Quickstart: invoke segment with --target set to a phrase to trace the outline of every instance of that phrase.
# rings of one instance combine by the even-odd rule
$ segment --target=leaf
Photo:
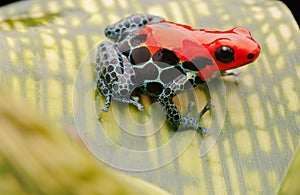
[[[300,109],[299,62],[299,30],[289,10],[279,1],[262,0],[237,2],[232,0],[220,1],[166,1],[99,1],[95,0],[81,1],[37,1],[33,0],[0,8],[0,55],[0,85],[21,98],[57,124],[61,123],[74,129],[78,128],[74,121],[73,112],[78,119],[82,139],[85,136],[104,148],[92,147],[91,143],[85,142],[90,151],[97,151],[102,153],[92,153],[104,164],[103,155],[114,165],[133,168],[137,161],[139,170],[149,167],[155,168],[147,171],[134,172],[124,169],[119,171],[142,179],[175,194],[274,194],[279,187],[299,144],[299,113]],[[164,118],[159,114],[163,110],[147,97],[140,98],[146,109],[139,113],[135,108],[113,102],[109,113],[99,113],[100,108],[104,105],[104,98],[98,95],[95,100],[96,83],[94,70],[95,64],[93,51],[100,42],[105,40],[103,31],[106,26],[128,15],[143,12],[162,16],[169,20],[190,25],[196,28],[219,29],[230,29],[236,26],[244,26],[249,29],[255,39],[260,43],[262,50],[258,60],[240,69],[241,73],[239,78],[225,78],[224,83],[198,87],[194,90],[180,95],[175,99],[181,113],[185,113],[188,104],[192,99],[197,103],[193,114],[200,111],[210,97],[219,104],[213,112],[205,115],[200,122],[204,127],[221,126],[221,133],[216,140],[201,136],[193,131],[175,132],[164,123]],[[56,15],[49,20],[43,20],[42,25],[29,25],[22,19],[41,18],[52,14]],[[132,155],[153,151],[142,158]],[[128,155],[120,153],[121,149],[133,152]],[[204,150],[205,155],[199,156],[201,145]],[[117,148],[105,147],[110,143]],[[156,151],[167,145],[163,151]],[[176,135],[176,142],[171,142]]]
[[[118,173],[99,165],[95,159],[90,157],[88,152],[80,145],[72,143],[70,139],[63,133],[62,129],[45,122],[34,112],[11,97],[6,95],[8,93],[0,89],[0,168],[1,172],[0,179],[0,193],[3,194],[169,194],[162,190],[138,179]]]
[[[299,179],[300,165],[300,154],[299,150],[298,150],[288,170],[285,175],[284,179],[282,182],[281,186],[280,186],[278,194],[285,194],[294,195],[299,194],[300,190],[300,188],[298,184]]]

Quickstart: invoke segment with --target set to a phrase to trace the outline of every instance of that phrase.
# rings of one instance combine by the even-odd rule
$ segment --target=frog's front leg
[[[184,87],[186,83],[186,82],[190,82],[186,78],[186,76],[182,75],[177,78],[166,86],[158,97],[158,101],[162,106],[167,115],[167,119],[174,127],[175,128],[179,130],[192,129],[199,130],[204,135],[208,134],[208,129],[205,128],[198,125],[199,120],[205,112],[212,108],[212,104],[210,100],[201,111],[195,117],[191,118],[190,115],[191,110],[193,106],[193,104],[189,104],[187,114],[183,116],[180,114],[177,108],[172,99],[175,96],[179,93],[183,92],[185,88]]]
[[[98,81],[97,85],[98,89],[101,93],[106,99],[105,105],[102,109],[102,111],[107,111],[111,103],[111,100],[114,100],[135,105],[139,110],[143,110],[144,106],[138,102],[137,98],[130,96],[135,88],[138,87],[130,78],[134,77],[135,73],[128,59],[122,54],[118,50],[113,43],[105,41],[99,45],[97,53],[96,63],[97,77]]]
[[[236,70],[232,70],[234,71],[223,71],[221,72],[221,76],[232,76],[237,77],[241,74],[240,71]]]
[[[123,33],[125,31],[129,29],[140,28],[151,22],[159,22],[163,20],[165,20],[161,17],[147,14],[137,14],[125,18],[114,24],[107,26],[104,32],[105,32],[106,37],[113,39],[115,42],[119,41],[119,39]]]

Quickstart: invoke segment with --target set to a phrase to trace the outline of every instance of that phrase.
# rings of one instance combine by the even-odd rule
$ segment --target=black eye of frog
[[[229,63],[233,61],[234,61],[234,50],[231,48],[226,46],[222,46],[218,48],[215,52],[215,56],[217,60],[223,63]]]

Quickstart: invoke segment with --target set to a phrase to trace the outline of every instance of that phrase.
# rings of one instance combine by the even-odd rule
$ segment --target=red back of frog
[[[200,29],[192,29],[190,26],[173,23],[173,22],[164,21],[159,23],[153,23],[145,26],[138,34],[146,34],[147,38],[144,44],[148,47],[151,53],[153,54],[158,50],[162,48],[167,49],[174,52],[180,60],[183,65],[193,63],[197,68],[199,76],[204,80],[209,79],[215,72],[228,70],[240,67],[254,61],[259,55],[260,51],[260,47],[256,41],[252,37],[249,31],[242,27],[237,27],[227,31],[208,30]],[[189,69],[190,65],[186,67]]]

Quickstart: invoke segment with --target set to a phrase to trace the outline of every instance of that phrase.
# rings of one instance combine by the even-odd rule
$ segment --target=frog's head
[[[237,68],[252,62],[258,58],[260,51],[260,47],[258,43],[253,39],[249,31],[242,27],[237,27],[227,31],[211,31],[214,35],[214,40],[207,45],[207,49],[213,57],[220,71],[223,71],[232,69]]]

